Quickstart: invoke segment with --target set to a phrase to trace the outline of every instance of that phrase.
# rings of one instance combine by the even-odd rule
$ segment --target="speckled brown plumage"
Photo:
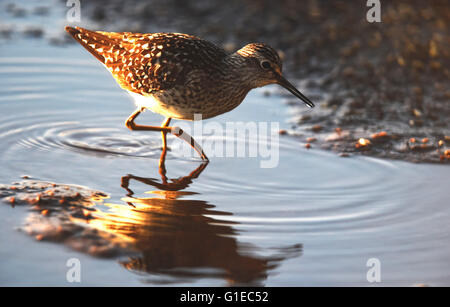
[[[259,43],[249,44],[229,55],[222,49],[207,41],[191,35],[176,33],[154,33],[144,34],[124,32],[122,33],[93,31],[77,27],[66,27],[66,31],[102,63],[111,73],[120,86],[131,94],[139,108],[126,121],[126,127],[135,130],[163,131],[163,138],[168,131],[184,139],[201,154],[202,158],[206,158],[200,147],[190,136],[177,132],[167,125],[171,118],[186,120],[207,119],[228,112],[239,105],[251,89],[275,83],[280,84],[311,107],[313,103],[301,93],[281,75],[282,65],[281,60],[276,51],[268,45]],[[145,109],[149,109],[166,117],[165,124],[161,127],[142,126],[134,124],[134,120]]]
[[[221,62],[226,55],[224,51],[209,42],[190,35],[175,33],[164,33],[142,34],[125,32],[121,33],[109,32],[96,32],[77,27],[79,28],[68,28],[68,32],[92,54],[105,65],[117,81],[123,88],[142,95],[150,94],[156,91],[167,90],[177,85],[185,85],[187,72],[200,68],[208,70],[213,74],[216,64]]]

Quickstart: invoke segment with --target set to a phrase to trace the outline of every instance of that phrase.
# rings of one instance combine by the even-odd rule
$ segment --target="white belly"
[[[184,119],[189,120],[193,116],[186,110],[182,110],[184,109],[179,107],[175,108],[163,103],[159,100],[153,96],[143,96],[139,94],[129,91],[127,91],[132,97],[135,103],[138,108],[145,108],[150,110],[163,116],[178,119]]]

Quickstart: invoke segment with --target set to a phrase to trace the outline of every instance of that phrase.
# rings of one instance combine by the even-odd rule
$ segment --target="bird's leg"
[[[199,144],[188,134],[178,127],[171,127],[167,126],[170,122],[171,118],[167,118],[163,123],[163,126],[160,127],[156,126],[152,126],[138,125],[133,122],[137,117],[145,108],[139,108],[129,116],[125,123],[126,127],[131,130],[150,131],[161,131],[163,134],[163,153],[166,146],[165,134],[170,133],[187,142],[191,147],[195,149],[204,161],[209,161]],[[165,158],[165,152],[164,155]]]
[[[164,156],[165,156],[167,148],[167,137],[166,139],[167,132],[165,131],[163,131],[161,132],[162,136],[163,150]],[[164,122],[162,123],[161,127],[168,127],[169,124],[171,120],[171,118],[166,118]]]
[[[154,131],[163,131],[171,133],[171,128],[169,127],[152,126],[138,125],[134,123],[134,121],[140,113],[144,111],[145,108],[138,108],[137,110],[132,113],[126,121],[125,124],[128,129],[133,130]]]
[[[167,127],[171,129],[170,133],[183,140],[189,144],[193,149],[197,151],[203,161],[208,162],[209,160],[203,151],[203,150],[199,144],[195,141],[193,137],[192,137],[187,133],[185,132],[180,128],[176,126],[174,127]]]
[[[167,182],[166,171],[165,165],[165,161],[167,150],[167,137],[166,139],[167,132],[163,131],[161,132],[162,136],[162,140],[163,146],[162,151],[159,162],[159,172],[163,181],[163,182]],[[161,126],[166,127],[170,124],[171,118],[167,117]]]

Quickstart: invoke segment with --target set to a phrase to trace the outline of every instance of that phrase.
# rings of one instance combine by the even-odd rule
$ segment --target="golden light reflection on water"
[[[280,262],[289,257],[299,256],[301,252],[301,245],[277,249],[276,255],[263,257],[256,254],[260,249],[250,244],[242,244],[237,240],[239,233],[235,228],[239,223],[221,220],[220,216],[233,214],[229,212],[216,210],[214,205],[202,200],[184,199],[181,198],[197,194],[189,191],[183,191],[205,168],[207,164],[202,164],[187,176],[168,180],[165,169],[160,169],[162,181],[130,175],[122,177],[122,186],[128,193],[122,200],[129,205],[104,203],[108,210],[98,210],[93,213],[93,219],[89,220],[89,225],[96,229],[114,234],[117,241],[121,240],[120,245],[125,245],[136,252],[136,256],[132,256],[120,262],[123,267],[136,273],[144,274],[150,283],[168,283],[200,278],[218,278],[226,280],[228,284],[248,284],[257,285],[267,278],[269,271],[277,266]],[[130,185],[132,180],[138,181],[158,189],[145,192],[151,197],[135,197]]]

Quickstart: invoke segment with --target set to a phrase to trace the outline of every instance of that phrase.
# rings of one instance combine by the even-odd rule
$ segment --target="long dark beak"
[[[315,106],[313,102],[305,96],[299,91],[287,80],[280,74],[276,74],[278,75],[277,79],[278,81],[277,83],[282,86],[289,91],[294,95],[300,99],[311,108],[312,108]]]

